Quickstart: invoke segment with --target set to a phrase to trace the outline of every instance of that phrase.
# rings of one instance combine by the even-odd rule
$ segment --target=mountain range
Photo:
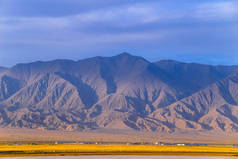
[[[46,130],[61,130],[78,131],[104,129],[116,129],[161,132],[170,133],[180,131],[208,131],[231,132],[238,132],[238,66],[216,66],[191,63],[184,63],[171,60],[163,60],[156,62],[150,62],[143,58],[126,53],[124,53],[111,57],[95,57],[77,61],[67,60],[57,60],[45,62],[40,61],[24,64],[18,64],[10,68],[0,67],[0,127],[5,128],[26,128]]]

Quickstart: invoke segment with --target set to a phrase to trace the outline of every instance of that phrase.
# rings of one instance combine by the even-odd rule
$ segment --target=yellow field
[[[167,155],[165,154],[174,155],[209,155],[234,156],[238,155],[238,148],[234,147],[218,146],[168,146],[146,145],[50,145],[44,144],[42,145],[0,145],[0,156],[15,156],[20,155],[18,156],[27,155],[95,155],[99,154],[110,155],[120,155],[127,154],[131,155],[135,154],[142,155]]]

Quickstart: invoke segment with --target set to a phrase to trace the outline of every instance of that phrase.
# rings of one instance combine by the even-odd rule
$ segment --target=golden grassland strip
[[[17,156],[66,156],[89,155],[187,155],[208,156],[238,156],[238,147],[220,146],[178,146],[146,145],[53,145],[43,144],[41,145],[0,145],[0,156],[10,157]]]

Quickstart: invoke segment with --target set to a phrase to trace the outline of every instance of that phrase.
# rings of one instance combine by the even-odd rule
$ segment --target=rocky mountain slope
[[[57,130],[88,130],[105,128],[106,129],[126,129],[165,132],[187,131],[191,130],[208,131],[238,132],[238,66],[214,66],[189,63],[181,63],[176,61],[166,60],[153,63],[142,58],[125,53],[111,57],[96,57],[78,61],[64,60],[58,60],[46,62],[37,62],[25,64],[19,64],[11,68],[0,68],[0,127],[9,127]]]

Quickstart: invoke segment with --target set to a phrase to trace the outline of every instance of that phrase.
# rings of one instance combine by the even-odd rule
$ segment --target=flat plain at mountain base
[[[29,129],[7,128],[0,128],[0,143],[28,143],[32,142],[49,143],[49,142],[53,143],[62,141],[63,142],[96,142],[133,143],[147,143],[145,142],[153,143],[157,142],[174,143],[191,143],[214,144],[219,144],[223,145],[234,144],[238,144],[238,133],[232,133],[226,134],[228,133],[204,132],[184,132],[167,134],[159,133],[133,131],[121,130],[111,130],[91,131],[87,132],[71,131],[53,131],[39,130]]]

